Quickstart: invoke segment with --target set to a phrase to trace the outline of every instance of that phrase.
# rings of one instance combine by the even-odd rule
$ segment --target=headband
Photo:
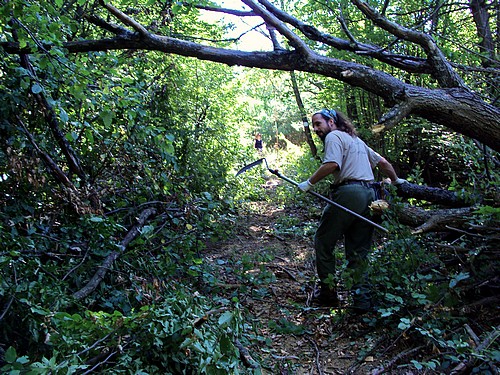
[[[336,122],[338,121],[337,112],[333,109],[323,109],[319,111],[314,114],[320,114],[325,117],[327,118],[331,118],[332,119]]]

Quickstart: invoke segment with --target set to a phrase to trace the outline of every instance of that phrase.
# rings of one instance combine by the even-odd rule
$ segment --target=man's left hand
[[[391,183],[395,186],[396,186],[400,185],[404,183],[407,183],[408,181],[404,179],[400,178],[398,178],[393,182]]]
[[[309,180],[305,180],[307,181],[302,182],[297,185],[300,190],[304,192],[306,192],[310,190],[314,186]]]

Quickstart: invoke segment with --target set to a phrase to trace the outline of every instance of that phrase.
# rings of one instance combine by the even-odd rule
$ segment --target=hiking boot
[[[320,287],[314,290],[313,299],[315,302],[322,306],[329,307],[339,307],[340,305],[339,298],[338,298],[336,290],[320,284]]]

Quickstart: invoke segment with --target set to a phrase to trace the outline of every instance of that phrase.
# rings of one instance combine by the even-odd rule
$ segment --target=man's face
[[[328,133],[335,129],[336,129],[333,119],[331,119],[325,120],[323,116],[320,114],[317,114],[313,115],[312,120],[313,129],[318,137],[322,140],[324,141],[325,138]]]

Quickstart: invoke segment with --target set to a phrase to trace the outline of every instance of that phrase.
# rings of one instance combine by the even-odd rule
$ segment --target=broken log
[[[396,195],[402,198],[412,198],[420,200],[424,200],[431,203],[453,207],[466,207],[474,204],[473,199],[464,195],[456,192],[439,188],[426,186],[406,182],[396,186]]]
[[[471,207],[429,210],[412,206],[407,206],[402,209],[397,211],[397,216],[400,222],[400,223],[414,227],[413,233],[417,234],[434,231],[450,231],[449,227],[451,226],[459,228],[463,228],[466,223],[471,220],[475,208]]]

